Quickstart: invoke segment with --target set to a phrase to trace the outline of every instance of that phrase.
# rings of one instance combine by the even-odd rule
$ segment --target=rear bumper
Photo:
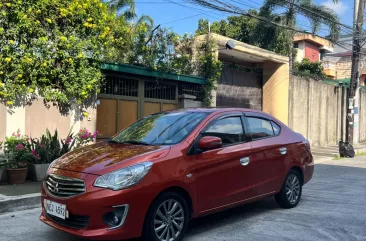
[[[306,165],[304,169],[304,184],[308,183],[311,179],[313,175],[314,171],[315,164],[314,163],[314,159],[311,153],[310,154],[311,162]]]

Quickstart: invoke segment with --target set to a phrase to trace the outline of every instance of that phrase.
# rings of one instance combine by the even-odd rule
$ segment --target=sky
[[[170,28],[179,34],[183,35],[184,33],[193,34],[196,29],[200,18],[208,19],[212,22],[224,19],[229,15],[224,13],[205,8],[192,4],[191,4],[184,0],[136,0],[136,10],[138,15],[148,15],[154,19],[155,25],[161,24],[162,27]],[[348,25],[352,25],[353,17],[353,10],[354,0],[340,0],[338,4],[334,5],[332,0],[312,0],[315,3],[323,5],[333,9],[340,16],[341,22]],[[244,9],[259,9],[264,1],[262,0],[226,0]],[[299,18],[298,21],[299,25],[298,26],[304,29],[309,29],[310,22],[303,18]],[[319,35],[326,35],[327,31],[323,26]],[[342,34],[348,33],[343,29]]]

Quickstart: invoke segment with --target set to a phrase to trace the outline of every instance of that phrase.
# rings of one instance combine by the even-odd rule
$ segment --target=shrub
[[[309,62],[311,61],[307,58],[305,58],[299,63],[300,62],[295,62],[293,68],[293,74],[297,76],[305,77],[314,79],[318,80],[322,80],[326,78],[326,75],[324,74],[324,70],[320,62]]]
[[[11,137],[6,137],[5,145],[4,152],[11,158],[5,163],[2,165],[6,165],[10,168],[18,168],[25,167],[27,163],[31,163],[33,161],[33,157],[31,152],[28,147],[27,149],[29,139],[26,135],[22,135],[20,130],[18,128],[17,132],[14,132]]]

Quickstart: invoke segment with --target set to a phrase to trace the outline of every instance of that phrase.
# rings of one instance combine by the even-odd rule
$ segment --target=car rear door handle
[[[284,155],[287,153],[287,148],[284,147],[279,149],[281,154]]]
[[[248,157],[243,157],[245,158],[241,158],[240,161],[241,165],[243,166],[247,166],[250,162],[250,158]]]

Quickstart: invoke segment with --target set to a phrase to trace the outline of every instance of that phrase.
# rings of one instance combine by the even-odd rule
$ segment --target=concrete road
[[[285,210],[278,207],[272,198],[195,220],[191,224],[184,241],[199,241],[268,240],[272,241],[280,240],[366,240],[366,157],[358,157],[350,160],[325,161],[316,165],[316,171],[313,180],[304,187],[302,199],[298,207],[290,210]],[[0,216],[0,241],[27,241],[31,240],[40,241],[80,241],[82,240],[51,228],[45,225],[38,220],[40,209],[11,213]]]

